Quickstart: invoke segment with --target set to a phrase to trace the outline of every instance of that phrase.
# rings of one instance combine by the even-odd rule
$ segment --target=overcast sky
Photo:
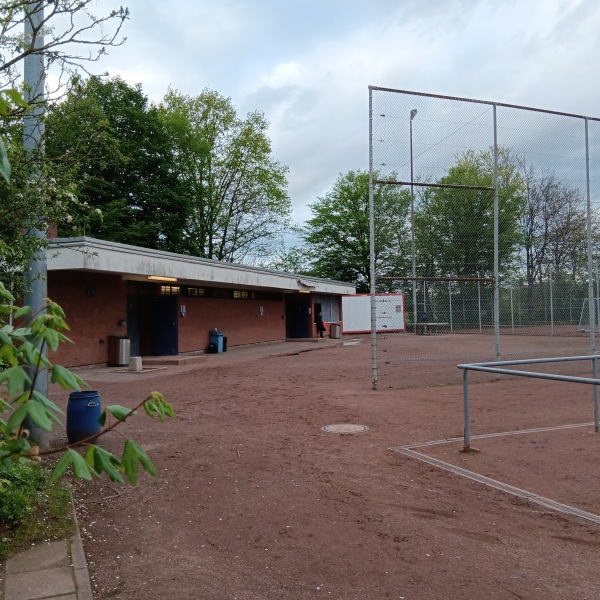
[[[311,216],[307,205],[326,193],[340,174],[352,169],[368,170],[368,85],[525,105],[591,116],[600,116],[598,64],[600,55],[600,4],[597,0],[179,0],[171,2],[160,0],[98,0],[97,14],[121,3],[129,8],[132,16],[125,26],[126,45],[108,50],[110,55],[102,59],[101,68],[134,84],[140,83],[151,101],[160,102],[169,86],[187,95],[198,95],[205,87],[231,98],[241,117],[254,110],[262,111],[270,123],[269,136],[272,141],[274,158],[289,168],[289,193],[294,207],[293,220],[299,224]]]

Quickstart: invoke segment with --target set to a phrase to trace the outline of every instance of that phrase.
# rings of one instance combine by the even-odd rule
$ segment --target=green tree
[[[270,268],[290,273],[303,274],[310,274],[310,259],[306,249],[299,245],[287,247],[282,243],[275,256],[270,258],[263,266],[266,268]]]
[[[437,183],[448,186],[466,186],[461,189],[448,187],[428,188],[420,196],[415,215],[415,232],[418,275],[430,277],[492,277],[494,270],[494,190],[466,188],[493,188],[494,159],[492,150],[477,152],[470,150],[459,157],[457,161]],[[508,268],[515,260],[515,254],[521,240],[519,221],[524,209],[524,182],[518,170],[516,161],[508,150],[500,149],[498,171],[499,179],[499,264],[501,270]]]
[[[351,170],[344,175],[340,175],[330,191],[310,206],[313,216],[300,231],[311,263],[311,274],[356,284],[358,292],[369,292],[371,282],[370,265],[369,184],[369,172]],[[410,194],[408,190],[390,186],[377,186],[373,196],[375,228],[375,262],[376,276],[389,276],[407,273],[410,250],[410,234],[407,220],[410,204]],[[389,285],[382,284],[377,287],[382,291],[391,289]]]
[[[181,233],[185,223],[186,207],[179,193],[179,183],[167,132],[156,108],[150,105],[140,86],[131,86],[119,78],[107,80],[91,77],[84,81],[76,78],[65,100],[51,109],[47,121],[47,155],[71,172],[80,202],[98,210],[97,216],[80,225],[79,231],[107,240],[172,251],[182,251]],[[73,235],[72,227],[65,230]]]
[[[23,277],[28,261],[46,240],[30,235],[31,229],[45,230],[49,223],[62,224],[71,227],[75,221],[87,214],[87,208],[81,204],[75,194],[76,189],[67,171],[49,161],[38,161],[37,157],[29,155],[15,138],[22,139],[22,127],[16,122],[9,128],[5,128],[4,135],[10,140],[6,156],[11,162],[11,177],[0,180],[0,278],[16,295],[21,296],[23,289]],[[35,175],[30,174],[35,163]]]
[[[210,90],[205,90],[198,96],[192,97],[169,91],[160,107],[161,117],[169,132],[171,145],[175,156],[180,184],[179,193],[187,208],[187,221],[181,233],[186,252],[198,256],[236,262],[250,262],[259,260],[272,254],[287,227],[291,206],[286,190],[286,168],[272,158],[270,141],[267,136],[268,123],[261,112],[250,112],[244,120],[239,118],[230,99]]]
[[[122,7],[99,16],[90,9],[95,0],[67,0],[49,1],[12,0],[0,2],[0,85],[2,89],[0,101],[0,166],[4,179],[0,187],[0,251],[0,277],[11,285],[11,289],[20,289],[18,283],[28,261],[45,243],[45,239],[26,235],[30,229],[44,230],[47,224],[61,218],[67,221],[87,212],[82,204],[77,201],[69,174],[61,166],[46,162],[43,150],[43,136],[40,147],[26,155],[23,151],[23,118],[35,108],[43,116],[45,106],[59,97],[62,84],[76,71],[83,70],[100,59],[108,47],[121,45],[126,40],[121,35],[121,29],[129,14],[128,10]],[[26,88],[23,82],[23,60],[29,56],[42,56],[46,70],[52,69],[54,88],[46,98],[32,96],[36,85]],[[39,19],[39,25],[34,25],[27,40],[24,34],[26,21],[32,24]],[[29,104],[23,101],[19,89],[29,100]],[[8,178],[10,157],[12,177]]]

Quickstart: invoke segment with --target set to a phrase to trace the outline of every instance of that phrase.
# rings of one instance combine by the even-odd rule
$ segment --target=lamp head
[[[417,113],[417,109],[412,109],[410,113],[410,120],[412,121],[416,115]]]

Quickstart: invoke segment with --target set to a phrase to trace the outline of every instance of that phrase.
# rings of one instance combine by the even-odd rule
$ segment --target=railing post
[[[594,415],[594,424],[595,432],[598,433],[599,431],[599,413],[598,390],[598,384],[594,384],[593,389]],[[592,373],[594,379],[598,379],[597,366],[597,356],[592,356]]]
[[[470,430],[470,411],[469,407],[468,386],[468,369],[463,367],[463,385],[464,407],[464,443],[463,452],[470,452],[471,441]]]

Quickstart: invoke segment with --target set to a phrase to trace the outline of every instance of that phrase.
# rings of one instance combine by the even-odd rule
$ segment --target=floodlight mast
[[[412,265],[412,288],[413,310],[413,321],[414,333],[417,334],[417,302],[416,279],[416,267],[415,244],[415,231],[414,208],[414,192],[413,151],[413,120],[417,113],[417,109],[412,109],[410,112],[410,183],[411,203],[411,243]]]

